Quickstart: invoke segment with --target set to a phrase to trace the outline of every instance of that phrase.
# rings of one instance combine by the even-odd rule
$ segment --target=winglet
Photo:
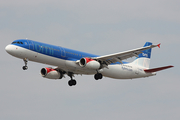
[[[161,43],[157,45],[160,49],[160,47]]]

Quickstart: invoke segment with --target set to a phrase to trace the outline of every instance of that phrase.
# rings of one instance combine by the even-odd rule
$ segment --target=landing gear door
[[[66,54],[64,48],[59,46],[61,55],[61,57],[66,57]]]
[[[29,49],[32,50],[34,50],[34,45],[32,41],[31,40],[27,40],[29,45]]]

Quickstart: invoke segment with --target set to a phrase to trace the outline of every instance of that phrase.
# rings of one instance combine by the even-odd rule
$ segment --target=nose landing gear
[[[28,61],[25,57],[23,60],[25,64],[26,65],[22,67],[23,70],[27,70],[28,68],[27,63]]]

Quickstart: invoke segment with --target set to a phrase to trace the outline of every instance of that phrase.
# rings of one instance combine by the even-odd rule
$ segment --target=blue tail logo
[[[138,56],[133,62],[133,64],[144,67],[145,68],[149,68],[151,55],[151,47],[150,49],[142,51],[142,53],[138,55]],[[144,47],[152,45],[152,43],[150,42],[146,42],[144,46]]]
[[[150,60],[151,56],[151,49],[146,50],[142,51],[144,53],[139,54],[139,57],[137,58],[146,57],[144,58],[149,58]],[[144,47],[152,45],[152,43],[150,42],[146,42],[144,46]]]

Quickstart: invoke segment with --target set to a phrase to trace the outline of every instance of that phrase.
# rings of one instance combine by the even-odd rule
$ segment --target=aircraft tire
[[[69,86],[75,86],[77,84],[76,80],[69,80],[68,83]]]
[[[29,68],[26,66],[21,67],[24,69],[22,70],[27,70]]]
[[[98,74],[95,74],[94,77],[95,80],[98,80],[99,79]]]
[[[100,79],[104,78],[102,77],[104,76],[100,73],[98,73],[99,80]]]
[[[104,76],[100,73],[98,73],[94,75],[95,80],[102,79],[103,77]]]

